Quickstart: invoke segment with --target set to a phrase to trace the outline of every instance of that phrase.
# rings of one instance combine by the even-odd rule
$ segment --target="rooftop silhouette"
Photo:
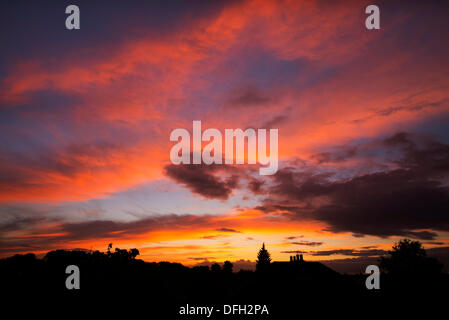
[[[383,303],[403,291],[429,294],[443,292],[449,283],[449,275],[441,272],[441,264],[433,258],[428,258],[420,243],[404,240],[392,248],[391,255],[383,257],[380,264],[382,268],[381,289],[376,292],[365,289],[365,275],[361,273],[356,275],[342,275],[321,263],[314,261],[308,261],[301,255],[291,256],[289,261],[273,261],[264,243],[259,251],[257,270],[233,272],[232,262],[226,261],[222,266],[215,264],[210,267],[205,266],[189,268],[178,263],[162,262],[145,262],[137,258],[140,252],[136,249],[125,250],[108,246],[107,252],[57,250],[47,253],[41,260],[33,254],[17,255],[0,260],[0,270],[1,292],[14,296],[27,294],[38,299],[95,299],[99,297],[114,299],[133,299],[149,301],[161,310],[175,310],[178,305],[184,303],[200,303],[219,304],[239,301],[260,303],[264,302],[272,304],[279,314],[290,314],[297,301],[316,303],[316,297],[352,301],[360,301],[364,299],[373,299]],[[68,290],[65,286],[65,268],[69,265],[77,265],[81,273],[81,283],[80,290]],[[399,272],[405,265],[408,273]],[[406,278],[409,273],[413,274],[413,278]],[[412,280],[411,285],[407,285],[406,280]]]

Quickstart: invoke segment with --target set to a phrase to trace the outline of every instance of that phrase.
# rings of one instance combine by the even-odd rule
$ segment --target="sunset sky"
[[[0,18],[0,257],[29,252],[40,254],[58,248],[105,250],[110,242],[121,248],[138,248],[144,261],[177,261],[187,265],[213,261],[254,260],[263,241],[275,260],[288,260],[291,253],[303,252],[306,260],[362,258],[381,254],[404,236],[423,242],[426,248],[449,246],[449,25],[447,1],[375,1],[381,12],[381,30],[365,29],[365,9],[372,1],[76,1],[81,13],[81,30],[65,30],[65,7],[74,1],[1,1]],[[259,176],[257,165],[173,165],[170,161],[170,132],[178,127],[192,130],[192,120],[201,120],[203,129],[279,128],[279,170],[274,176]]]

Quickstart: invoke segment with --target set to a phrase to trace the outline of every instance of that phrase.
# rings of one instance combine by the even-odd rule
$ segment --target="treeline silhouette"
[[[10,296],[53,299],[48,301],[104,298],[110,301],[144,301],[165,315],[164,319],[175,317],[179,306],[186,304],[267,304],[272,314],[291,314],[298,307],[298,302],[310,305],[326,301],[331,301],[336,304],[345,301],[368,303],[385,303],[404,293],[418,295],[425,292],[426,295],[447,292],[449,281],[448,274],[441,273],[442,265],[437,260],[427,257],[421,243],[404,239],[394,246],[389,255],[381,258],[379,264],[381,271],[381,290],[367,290],[365,283],[367,276],[362,272],[356,275],[342,275],[317,262],[307,262],[302,259],[283,262],[273,262],[264,243],[258,254],[257,271],[244,271],[234,272],[232,263],[227,261],[222,265],[186,267],[179,263],[161,262],[145,262],[137,258],[140,252],[136,249],[125,250],[117,248],[113,251],[110,243],[106,252],[73,250],[57,250],[49,252],[40,260],[33,253],[18,255],[0,260],[0,280],[2,293]],[[68,265],[77,265],[80,270],[80,290],[68,290],[65,285],[65,281],[68,276],[64,271]]]

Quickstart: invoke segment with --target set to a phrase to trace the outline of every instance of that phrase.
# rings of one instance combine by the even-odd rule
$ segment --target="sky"
[[[147,261],[172,261],[190,265],[229,260],[250,265],[264,241],[274,261],[288,260],[291,254],[302,253],[306,260],[365,259],[383,254],[402,237],[421,241],[428,250],[449,247],[449,36],[448,4],[442,1],[376,1],[380,9],[380,30],[365,29],[365,7],[373,1],[320,1],[75,1],[80,9],[80,30],[65,29],[67,1],[1,1],[0,14],[0,257],[29,252],[40,254],[56,249],[106,250],[108,243],[121,248],[139,248],[141,258]],[[257,165],[175,165],[170,162],[170,132],[178,127],[191,131],[193,120],[200,120],[204,129],[269,128],[279,129],[279,169],[275,175],[260,176]]]

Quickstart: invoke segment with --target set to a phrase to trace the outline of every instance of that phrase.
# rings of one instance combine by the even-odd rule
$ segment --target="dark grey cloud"
[[[320,256],[343,255],[348,256],[363,257],[367,257],[384,255],[388,253],[388,251],[380,249],[358,249],[360,250],[354,249],[338,249],[334,250],[330,250],[312,251],[306,252],[309,254],[313,256]]]
[[[47,220],[45,217],[37,215],[19,216],[13,216],[5,221],[1,221],[0,224],[0,233],[2,234],[15,231],[29,228],[34,226]]]
[[[206,224],[210,221],[210,217],[206,216],[182,215],[173,215],[168,215],[145,218],[129,222],[122,222],[103,220],[99,220],[76,223],[65,223],[60,226],[60,230],[68,234],[62,238],[72,240],[98,238],[107,238],[114,237],[115,233],[119,232],[120,236],[140,234],[155,230],[160,230],[170,228],[176,228],[181,230],[188,227]]]
[[[279,127],[280,125],[285,123],[288,119],[288,116],[284,115],[278,115],[268,121],[264,123],[263,122],[262,128],[271,129],[271,128],[275,129]]]
[[[294,240],[299,238],[303,238],[305,236],[301,235],[298,235],[300,236],[291,236],[285,237],[285,240]]]
[[[303,246],[319,246],[323,244],[323,242],[306,241],[301,241],[297,242],[291,242],[291,244]]]
[[[281,253],[297,254],[303,254],[307,253],[307,251],[295,250],[289,250],[285,251],[281,251]]]
[[[415,112],[430,108],[437,108],[449,104],[449,99],[445,99],[437,100],[430,100],[418,103],[412,104],[406,104],[393,107],[389,107],[381,109],[374,110],[374,115],[383,117],[387,117],[398,112],[402,111]]]
[[[370,115],[362,118],[351,120],[350,122],[355,124],[359,124],[367,121],[374,118],[381,117],[388,117],[396,113],[405,111],[408,112],[418,112],[424,109],[434,109],[444,107],[448,105],[449,99],[446,98],[438,100],[431,100],[423,101],[418,103],[410,104],[408,101],[414,97],[412,95],[403,101],[404,104],[392,107],[380,108],[373,110]]]
[[[372,235],[383,237],[394,236],[403,236],[432,241],[436,236],[435,231],[449,231],[449,217],[447,213],[449,206],[449,189],[447,185],[449,174],[449,146],[431,139],[421,139],[406,133],[398,133],[380,142],[386,162],[395,162],[395,169],[358,175],[351,178],[339,179],[336,173],[319,173],[308,171],[301,171],[293,167],[281,169],[273,177],[273,185],[268,189],[269,195],[262,205],[255,208],[264,212],[282,214],[292,219],[311,219],[325,222],[329,227],[323,231],[336,232],[350,232],[357,236]]]
[[[192,164],[184,165],[185,164],[177,165],[171,164],[164,167],[167,176],[184,185],[192,192],[211,199],[220,199],[224,200],[228,199],[233,190],[238,187],[239,176],[234,174],[223,178],[218,176],[225,171],[230,171],[235,170],[231,167],[226,165],[213,165],[200,164],[196,165]]]
[[[357,149],[356,147],[351,147],[345,146],[337,149],[336,151],[332,152],[324,152],[318,153],[312,156],[312,158],[318,162],[319,164],[331,162],[341,162],[346,160],[356,155]]]
[[[220,229],[216,229],[216,231],[224,232],[235,233],[240,233],[242,232],[231,228],[218,228]]]
[[[210,259],[217,259],[214,257],[190,257],[187,259],[195,261],[208,261]]]
[[[248,187],[253,194],[263,194],[264,192],[263,188],[262,188],[265,182],[261,180],[253,179],[251,179],[248,183]]]
[[[247,87],[240,88],[231,92],[229,97],[227,103],[230,107],[254,107],[263,106],[268,104],[272,102],[272,99],[262,92],[261,90],[254,86],[245,86]]]
[[[297,254],[301,254],[313,256],[325,256],[340,255],[356,257],[376,257],[387,254],[388,252],[387,250],[377,249],[336,249],[334,250],[330,250],[308,251],[296,250],[282,251],[282,253]]]

